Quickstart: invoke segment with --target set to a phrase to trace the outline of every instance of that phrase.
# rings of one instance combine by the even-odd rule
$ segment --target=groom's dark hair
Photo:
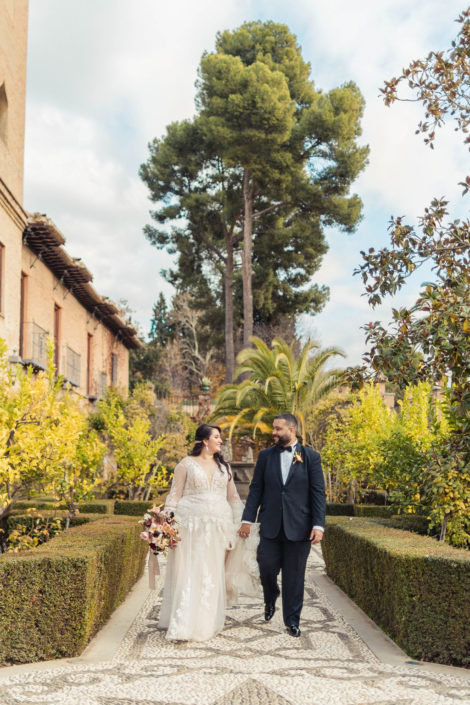
[[[297,432],[298,425],[298,421],[295,415],[294,415],[290,413],[282,413],[275,416],[274,419],[282,419],[286,421],[288,425],[288,426],[292,426]]]

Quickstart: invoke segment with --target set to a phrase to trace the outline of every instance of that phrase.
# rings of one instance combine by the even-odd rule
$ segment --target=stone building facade
[[[0,4],[0,337],[6,341],[11,361],[31,365],[36,369],[43,369],[47,363],[47,340],[53,338],[55,345],[55,361],[57,370],[83,399],[90,403],[101,397],[108,385],[113,384],[124,390],[128,388],[129,349],[141,347],[135,329],[120,317],[117,307],[108,299],[99,295],[91,285],[92,276],[81,260],[71,258],[64,248],[65,239],[51,220],[42,214],[28,214],[23,207],[23,181],[28,0],[3,0]]]

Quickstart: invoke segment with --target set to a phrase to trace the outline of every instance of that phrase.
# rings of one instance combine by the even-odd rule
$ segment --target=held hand
[[[309,539],[312,545],[319,543],[320,543],[323,537],[324,532],[319,529],[312,529]]]
[[[238,531],[238,535],[243,538],[247,538],[250,534],[250,531],[251,525],[247,523],[242,523],[240,528]]]

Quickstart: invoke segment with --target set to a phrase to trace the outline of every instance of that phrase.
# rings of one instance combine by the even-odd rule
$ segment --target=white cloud
[[[30,198],[27,203],[30,210],[46,211],[67,238],[66,247],[72,255],[80,256],[93,273],[96,287],[116,300],[126,298],[147,330],[152,305],[161,289],[168,295],[172,288],[159,276],[160,269],[171,264],[171,257],[150,246],[142,235],[142,226],[147,219],[148,204],[146,188],[136,175],[127,173],[119,162],[100,150],[100,132],[98,124],[54,107],[43,106],[35,109],[35,120],[31,128],[31,146],[27,153],[26,170],[29,175]]]
[[[364,219],[354,236],[329,232],[330,250],[315,280],[331,286],[331,301],[313,324],[320,331],[323,344],[337,344],[359,359],[364,339],[358,327],[376,315],[368,313],[359,278],[351,276],[360,259],[359,250],[386,239],[386,224],[391,213],[417,218],[432,196],[451,195],[459,199],[457,183],[465,172],[467,153],[451,130],[441,131],[435,152],[425,148],[413,129],[420,118],[420,107],[404,103],[386,110],[379,96],[379,86],[414,58],[425,55],[432,48],[447,47],[457,28],[453,21],[461,9],[460,0],[363,0],[357,4],[342,0],[301,0],[289,4],[282,0],[212,0],[163,2],[159,0],[43,0],[30,3],[25,208],[48,213],[65,235],[70,253],[81,257],[94,274],[96,288],[103,294],[127,299],[146,329],[159,290],[171,291],[158,272],[169,265],[172,258],[150,246],[141,233],[151,207],[145,188],[138,178],[138,167],[147,157],[147,141],[162,134],[167,123],[193,115],[197,69],[202,52],[213,48],[216,32],[258,17],[287,23],[297,35],[317,86],[327,90],[348,80],[355,80],[367,100],[362,141],[371,145],[370,165],[354,186],[364,201]]]
[[[159,274],[160,269],[171,266],[172,257],[151,246],[143,237],[142,228],[149,220],[150,203],[144,186],[137,176],[139,164],[147,158],[147,141],[162,133],[169,122],[190,117],[194,109],[196,71],[202,52],[213,47],[217,30],[242,23],[246,12],[246,3],[233,0],[222,3],[203,0],[196,5],[188,2],[165,3],[154,0],[115,0],[112,4],[105,0],[43,0],[30,4],[30,29],[27,120],[25,160],[25,207],[31,211],[47,212],[67,238],[67,248],[74,255],[81,257],[94,274],[94,284],[101,293],[128,300],[144,328],[148,329],[152,306],[161,290],[168,296],[172,290]]]
[[[63,210],[65,206],[81,212],[99,211],[104,208],[110,210],[117,205],[114,201],[117,182],[127,177],[119,163],[102,154],[99,126],[90,120],[53,106],[32,104],[35,119],[31,126],[29,138],[30,148],[27,153],[26,162],[26,172],[28,176],[28,187],[34,190],[35,197],[49,199],[53,193]]]

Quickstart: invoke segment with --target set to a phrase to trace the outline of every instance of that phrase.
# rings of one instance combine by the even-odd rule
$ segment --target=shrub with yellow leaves
[[[384,403],[377,387],[370,382],[351,397],[352,403],[348,406],[338,410],[338,414],[331,419],[326,431],[322,453],[323,466],[328,477],[328,485],[333,483],[341,496],[341,488],[347,492],[348,502],[354,502],[357,495],[369,486],[377,487],[375,475],[382,460],[382,454],[379,442],[390,434],[393,421],[391,411]]]
[[[75,513],[77,502],[92,496],[92,491],[98,480],[99,470],[105,449],[95,432],[89,429],[86,417],[68,390],[63,388],[62,377],[56,377],[53,359],[53,342],[48,346],[48,370],[35,373],[31,367],[26,368],[9,364],[6,343],[0,339],[0,519],[6,518],[11,512],[16,502],[25,499],[36,492],[45,490],[67,505],[71,514]]]
[[[95,490],[102,480],[100,470],[106,450],[105,444],[101,441],[97,432],[89,427],[87,418],[74,399],[67,392],[56,402],[57,423],[55,429],[55,444],[56,451],[49,465],[46,482],[46,492],[53,495],[60,502],[65,504],[69,512],[66,523],[68,529],[70,518],[78,514],[78,503],[93,499]]]
[[[109,388],[106,397],[99,402],[97,414],[92,417],[92,425],[101,432],[107,445],[114,457],[117,468],[117,486],[125,491],[129,500],[148,500],[152,493],[157,494],[167,482],[167,470],[158,462],[157,453],[165,443],[165,438],[162,434],[156,438],[152,436],[151,423],[151,403],[149,407],[148,395],[144,385],[137,385],[127,399],[115,388]]]

